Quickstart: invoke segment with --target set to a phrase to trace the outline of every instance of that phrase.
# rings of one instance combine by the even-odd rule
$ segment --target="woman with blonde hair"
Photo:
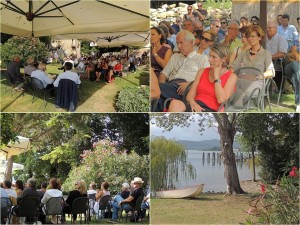
[[[87,190],[86,185],[84,181],[76,181],[74,185],[75,186],[74,190],[70,192],[65,202],[65,204],[63,208],[63,213],[62,222],[65,222],[65,214],[67,213],[71,213],[72,211],[72,204],[75,199],[81,197],[87,197]],[[77,215],[78,214],[72,214],[74,223],[76,223]]]
[[[186,111],[197,112],[213,112],[218,111],[220,105],[228,100],[234,91],[237,78],[235,74],[227,69],[229,50],[225,45],[221,44],[216,44],[211,47],[209,55],[209,59],[210,67],[202,69],[200,69],[192,85],[190,90],[187,95],[186,99],[186,103],[179,100],[172,100],[170,104],[169,111],[172,112],[182,112]]]

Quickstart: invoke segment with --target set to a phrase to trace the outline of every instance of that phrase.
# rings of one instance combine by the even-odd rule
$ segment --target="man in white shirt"
[[[53,82],[54,87],[58,87],[59,83],[60,80],[63,79],[68,79],[73,81],[77,84],[80,84],[81,82],[78,74],[74,72],[71,71],[73,66],[73,64],[69,62],[66,62],[64,68],[65,66],[65,72],[61,73],[54,82],[54,84]]]
[[[159,80],[161,93],[156,110],[158,112],[163,110],[163,104],[165,99],[172,98],[183,100],[183,94],[186,88],[195,78],[199,69],[204,68],[209,66],[208,60],[206,56],[199,54],[193,49],[195,38],[193,34],[187,30],[183,30],[178,33],[176,38],[177,44],[180,54],[173,54],[168,63],[161,73],[158,78]]]
[[[282,25],[278,27],[278,32],[279,34],[284,36],[286,39],[288,43],[288,49],[289,51],[294,44],[295,46],[298,41],[298,35],[299,35],[294,25],[289,25],[289,21],[290,17],[288,14],[284,14],[283,16],[282,14]]]

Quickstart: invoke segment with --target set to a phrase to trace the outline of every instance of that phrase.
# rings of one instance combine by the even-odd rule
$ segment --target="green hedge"
[[[116,106],[118,112],[149,112],[150,107],[149,94],[149,88],[133,87],[124,87],[119,93],[117,97]]]

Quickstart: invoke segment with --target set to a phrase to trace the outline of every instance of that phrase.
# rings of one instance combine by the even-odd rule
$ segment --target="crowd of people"
[[[7,201],[3,200],[8,197],[12,203],[12,218],[11,223],[16,223],[20,222],[18,217],[19,213],[19,205],[22,200],[30,197],[35,198],[40,202],[40,207],[38,220],[44,224],[48,223],[46,216],[46,207],[47,203],[50,199],[59,197],[62,198],[61,205],[62,203],[62,213],[60,219],[60,223],[66,223],[66,214],[71,215],[75,224],[77,219],[77,214],[72,214],[72,205],[75,199],[81,197],[85,197],[89,199],[94,199],[94,203],[87,211],[92,210],[88,213],[91,217],[94,213],[98,217],[99,205],[100,199],[104,196],[111,196],[108,209],[106,210],[111,210],[112,218],[107,222],[116,223],[120,210],[125,210],[129,211],[134,210],[137,200],[140,196],[144,197],[141,207],[142,210],[139,216],[139,220],[143,220],[145,214],[145,210],[150,208],[150,193],[148,190],[146,196],[142,186],[144,182],[141,178],[136,177],[131,181],[131,185],[125,182],[120,189],[120,192],[113,197],[109,190],[109,182],[102,182],[98,190],[96,183],[91,183],[88,190],[84,181],[80,180],[75,182],[73,190],[69,192],[67,197],[63,195],[60,179],[55,178],[51,178],[49,182],[45,181],[41,183],[40,189],[37,189],[37,184],[34,178],[29,178],[25,184],[21,180],[17,180],[14,184],[9,180],[5,180],[1,185],[0,191],[1,197],[1,208],[7,207]],[[57,223],[57,219],[54,214],[51,218],[51,223]],[[1,224],[5,224],[7,219],[2,216],[1,219]]]
[[[194,111],[199,112],[218,111],[220,106],[228,100],[236,91],[236,83],[243,79],[242,75],[233,73],[244,67],[253,67],[257,69],[264,75],[264,79],[274,79],[279,90],[281,86],[281,76],[286,76],[291,80],[295,95],[296,112],[300,112],[299,85],[300,76],[299,67],[299,37],[300,17],[297,18],[297,28],[290,24],[290,20],[296,20],[287,14],[279,15],[273,20],[267,22],[267,30],[263,30],[260,25],[260,19],[254,15],[249,19],[243,16],[239,21],[224,17],[211,19],[208,27],[204,27],[208,12],[203,7],[203,2],[197,2],[197,9],[192,5],[188,5],[186,14],[177,17],[173,24],[167,21],[160,21],[159,26],[150,28],[151,38],[151,98],[158,101],[153,111],[161,112],[165,110],[164,104],[166,99],[173,99],[168,107],[167,111]],[[254,84],[261,89],[262,79]],[[187,87],[191,87],[189,94],[185,93]],[[244,95],[241,99],[246,98],[247,93],[238,93]],[[243,100],[236,104],[244,104]]]

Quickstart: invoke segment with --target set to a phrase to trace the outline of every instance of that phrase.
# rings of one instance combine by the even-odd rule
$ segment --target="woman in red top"
[[[169,108],[169,112],[182,112],[186,111],[199,112],[213,112],[218,111],[219,106],[223,103],[227,101],[234,91],[237,78],[235,74],[228,70],[226,66],[228,62],[229,54],[229,49],[225,46],[221,44],[214,44],[211,48],[209,55],[210,67],[202,69],[200,69],[196,77],[186,98],[187,104],[179,100],[175,100],[171,101]]]

